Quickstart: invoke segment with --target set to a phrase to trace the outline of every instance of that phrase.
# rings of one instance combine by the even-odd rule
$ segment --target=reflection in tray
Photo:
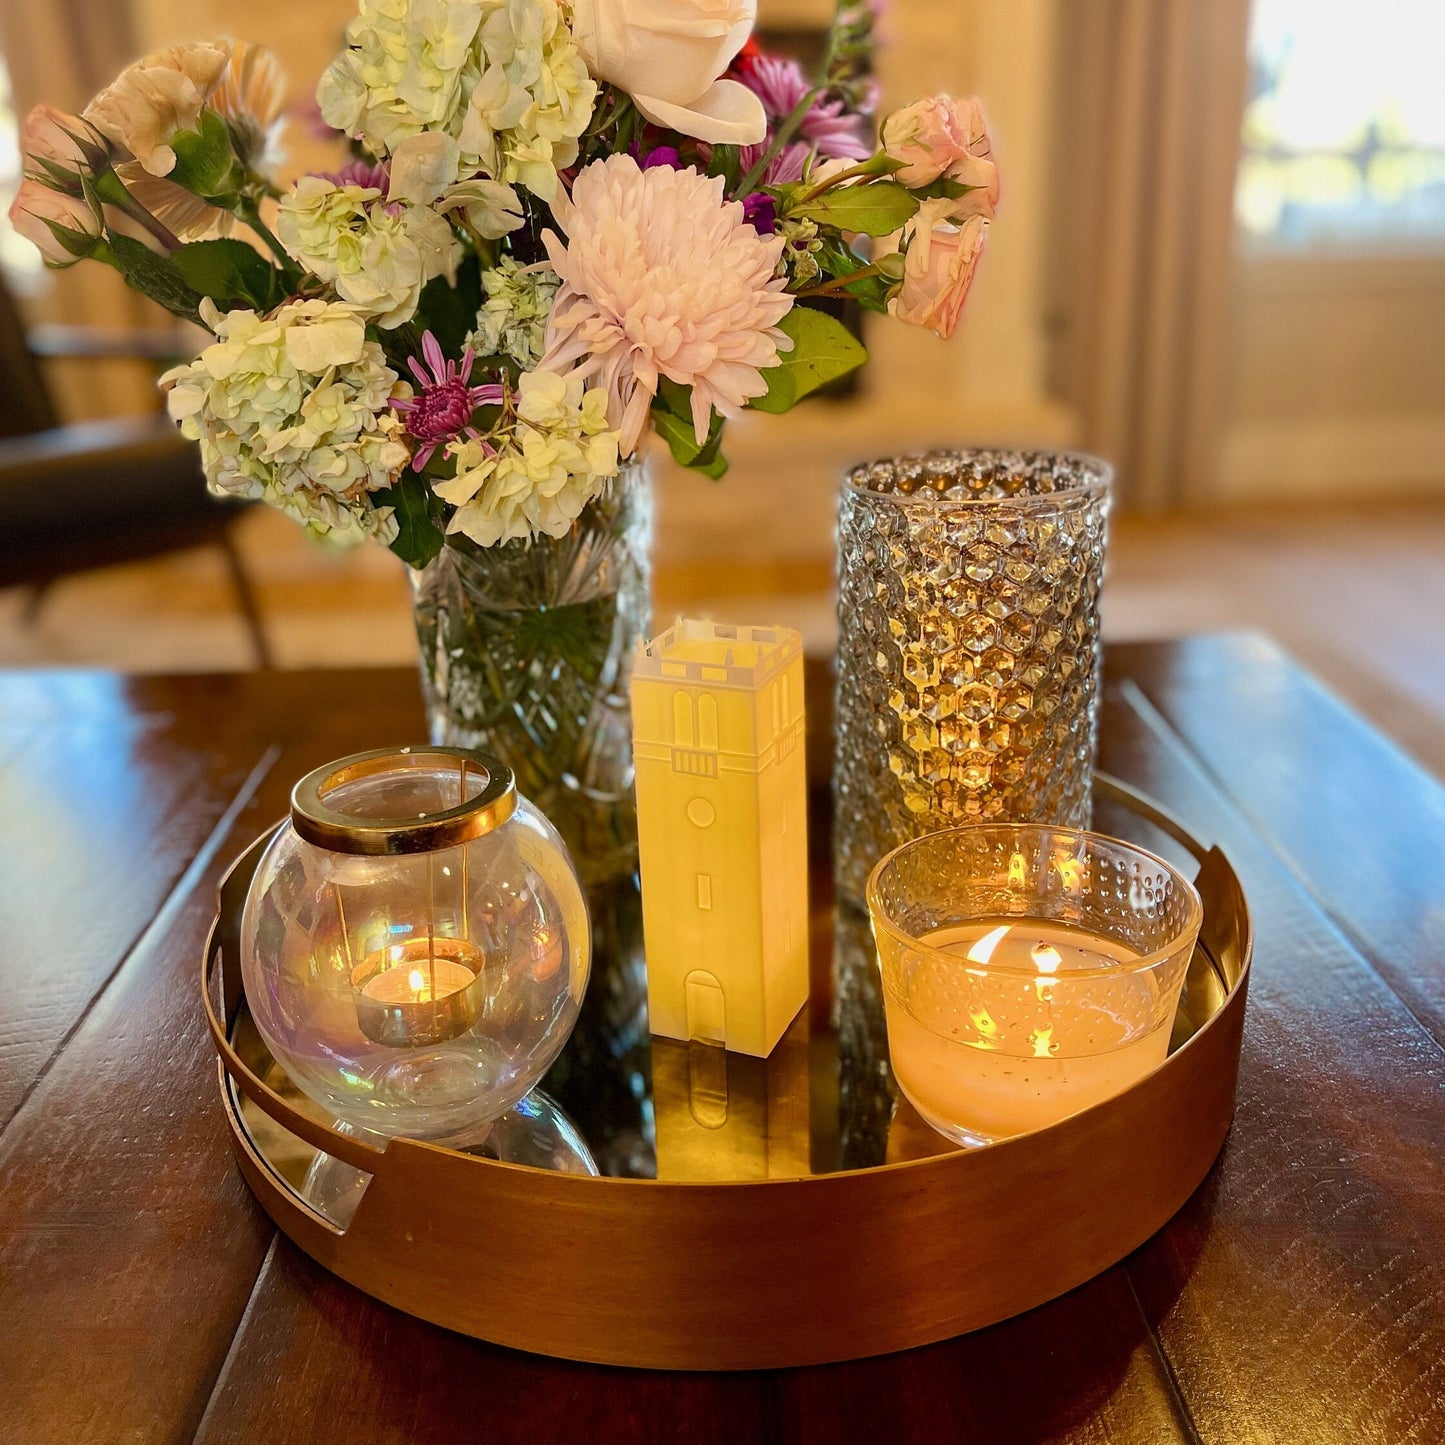
[[[890,1069],[877,962],[867,916],[841,904],[831,913],[833,962],[828,999],[813,998],[767,1060],[649,1036],[640,901],[636,883],[632,879],[591,895],[595,946],[593,973],[579,1025],[540,1090],[486,1131],[468,1151],[516,1164],[617,1177],[691,1182],[799,1178],[951,1153],[957,1146],[922,1123],[897,1093]],[[318,1211],[342,1227],[353,1211],[368,1177],[301,1142],[236,1093],[238,1107],[263,1159]],[[1217,1013],[1229,991],[1226,977],[1202,941],[1192,961],[1173,1030],[1171,1054]],[[1185,865],[1190,855],[1161,831],[1119,803],[1102,802],[1094,826],[1124,836]],[[334,1123],[300,1096],[267,1053],[244,1010],[238,1019],[233,1042],[241,1056],[291,1103],[330,1125]]]

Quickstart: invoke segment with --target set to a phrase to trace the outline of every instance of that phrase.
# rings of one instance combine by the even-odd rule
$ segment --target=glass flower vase
[[[642,464],[628,463],[562,538],[543,537],[483,548],[454,535],[434,560],[412,575],[422,681],[432,743],[492,752],[514,770],[518,789],[538,806],[561,832],[586,883],[600,883],[624,876],[636,867],[637,850],[629,694],[630,663],[649,626],[650,491]]]

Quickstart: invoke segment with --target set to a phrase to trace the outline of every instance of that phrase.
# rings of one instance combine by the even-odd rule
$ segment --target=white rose
[[[764,142],[768,121],[761,100],[742,84],[720,78],[751,35],[757,13],[757,0],[574,0],[572,26],[575,42],[592,75],[628,93],[648,120],[710,144],[755,145]]]

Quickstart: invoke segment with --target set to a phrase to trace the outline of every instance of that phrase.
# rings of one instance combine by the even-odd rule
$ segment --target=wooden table
[[[1445,792],[1258,638],[1120,647],[1110,653],[1102,765],[1147,790],[1229,850],[1249,892],[1258,930],[1237,1119],[1218,1166],[1179,1216],[1123,1264],[1055,1303],[972,1337],[854,1365],[725,1377],[647,1374],[525,1357],[449,1334],[383,1307],[327,1275],[275,1233],[235,1172],[218,1108],[214,1059],[195,995],[199,956],[225,863],[284,810],[291,781],[332,756],[421,734],[416,680],[400,671],[137,679],[77,673],[0,674],[0,1442],[412,1442],[435,1441],[974,1441],[1437,1442],[1445,1436]]]

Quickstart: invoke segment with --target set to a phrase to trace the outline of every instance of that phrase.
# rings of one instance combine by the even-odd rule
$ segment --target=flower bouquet
[[[328,538],[380,540],[412,568],[426,689],[435,740],[491,748],[517,770],[519,787],[554,817],[594,876],[628,867],[631,836],[626,664],[647,624],[647,499],[637,460],[654,432],[683,466],[721,477],[725,423],[747,409],[778,413],[860,366],[867,353],[838,313],[843,301],[952,334],[997,201],[997,176],[978,104],[937,97],[890,116],[877,139],[870,69],[874,15],[867,0],[841,0],[821,75],[761,51],[752,38],[757,0],[362,0],[342,50],[319,83],[320,116],[350,144],[346,164],[281,185],[278,174],[284,85],[274,58],[258,45],[232,41],[174,47],[135,63],[76,117],[41,106],[25,124],[26,176],[10,217],[56,267],[94,258],[213,338],[196,359],[162,378],[172,418],[197,442],[212,490],[270,502]]]

